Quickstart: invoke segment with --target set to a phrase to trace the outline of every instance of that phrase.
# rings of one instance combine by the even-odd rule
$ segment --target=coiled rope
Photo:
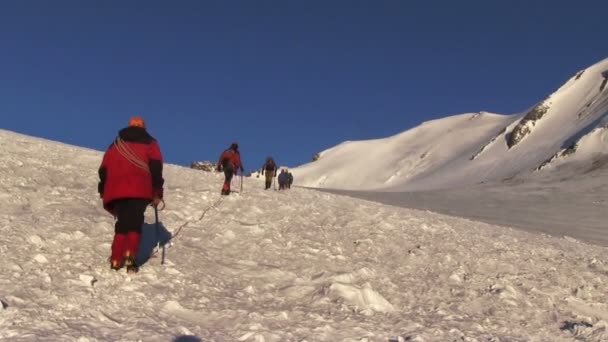
[[[117,137],[114,142],[114,145],[121,156],[122,156],[128,161],[137,167],[149,173],[150,173],[149,166],[133,151],[129,145],[124,142],[124,140],[119,137]],[[165,207],[165,202],[161,199],[160,206],[157,210],[162,211]]]
[[[131,148],[128,144],[127,144],[118,136],[114,142],[114,145],[120,154],[126,159],[134,165],[139,168],[149,173],[150,172],[149,167]]]

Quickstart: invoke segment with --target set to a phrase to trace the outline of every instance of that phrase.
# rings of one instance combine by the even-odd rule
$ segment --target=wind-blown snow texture
[[[259,178],[244,179],[243,192],[223,198],[219,195],[222,175],[168,165],[165,170],[167,207],[160,215],[162,236],[172,232],[174,236],[166,245],[164,266],[160,264],[162,252],[147,261],[139,274],[133,276],[109,270],[108,260],[114,220],[103,210],[96,192],[97,169],[103,153],[0,130],[0,251],[3,261],[0,265],[0,339],[15,341],[95,341],[99,340],[152,341],[539,341],[606,340],[608,263],[606,249],[567,239],[559,239],[427,212],[405,209],[299,188],[283,191],[265,191]],[[143,261],[155,245],[154,214],[148,209],[141,257]]]
[[[294,183],[301,186],[349,190],[410,191],[451,188],[490,182],[498,182],[528,175],[535,172],[550,174],[560,170],[566,164],[587,164],[586,168],[594,168],[608,153],[608,137],[606,133],[608,118],[608,89],[607,85],[608,58],[588,68],[578,72],[556,91],[525,112],[514,115],[501,115],[484,112],[457,115],[423,123],[419,126],[390,137],[372,140],[346,142],[321,152],[318,160],[293,169]]]

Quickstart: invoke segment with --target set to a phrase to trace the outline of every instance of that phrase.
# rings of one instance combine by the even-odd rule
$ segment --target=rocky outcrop
[[[507,138],[507,144],[510,149],[521,141],[529,134],[531,133],[532,129],[541,118],[546,114],[549,109],[549,105],[548,105],[545,100],[531,109],[521,120],[513,129]]]
[[[541,170],[547,166],[552,162],[557,159],[562,157],[566,157],[570,155],[575,153],[578,146],[578,142],[573,142],[571,145],[566,148],[561,150],[545,161],[539,166],[534,170],[539,171]]]
[[[191,163],[190,167],[194,169],[210,172],[214,171],[216,167],[216,163],[207,161],[195,161]]]
[[[503,135],[507,128],[508,127],[505,127],[486,144],[479,149],[476,153],[469,158],[469,160],[474,160],[481,155],[484,150],[493,143],[494,143],[499,136]]]

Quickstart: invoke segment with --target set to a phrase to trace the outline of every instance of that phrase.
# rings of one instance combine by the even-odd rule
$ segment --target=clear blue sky
[[[314,0],[238,1],[227,0],[173,1],[16,0],[0,2],[0,128],[104,151],[132,114],[140,114],[146,119],[149,132],[159,140],[166,162],[187,165],[194,160],[214,160],[233,141],[239,141],[246,170],[260,167],[266,155],[273,155],[279,163],[292,166],[309,161],[314,154],[343,141],[385,137],[405,130],[428,120],[466,112],[487,111],[510,114],[525,110],[554,90],[576,72],[608,56],[608,1],[527,0],[523,1]]]

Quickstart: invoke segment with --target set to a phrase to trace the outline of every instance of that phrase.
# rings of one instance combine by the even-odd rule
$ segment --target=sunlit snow
[[[300,188],[282,191],[264,190],[260,178],[244,178],[242,193],[220,197],[221,175],[170,165],[165,168],[167,208],[160,213],[160,238],[172,237],[163,251],[146,261],[156,242],[153,210],[148,209],[141,258],[145,263],[136,276],[110,270],[108,261],[114,221],[102,208],[96,192],[97,169],[103,153],[0,130],[0,249],[3,261],[0,265],[0,339],[15,341],[96,341],[100,340],[143,341],[502,341],[511,340],[568,341],[579,338],[589,341],[607,340],[608,298],[604,285],[608,282],[608,263],[606,249],[567,238],[557,238],[421,211],[406,209]]]

